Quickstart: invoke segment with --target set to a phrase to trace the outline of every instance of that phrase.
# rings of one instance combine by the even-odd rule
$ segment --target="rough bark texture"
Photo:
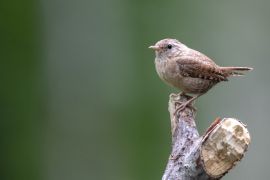
[[[208,129],[204,135],[200,137],[195,124],[195,111],[193,107],[188,107],[179,113],[175,113],[176,106],[188,100],[191,97],[185,96],[181,96],[177,94],[170,94],[169,109],[171,121],[172,141],[172,151],[168,161],[166,169],[161,180],[202,180],[219,179],[231,169],[243,157],[244,153],[247,149],[250,139],[249,133],[244,124],[243,124],[237,120],[231,118],[220,120],[222,119],[217,119]]]

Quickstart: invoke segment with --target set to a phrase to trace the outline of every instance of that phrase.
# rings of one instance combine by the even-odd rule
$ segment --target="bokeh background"
[[[244,77],[234,78],[217,86],[197,101],[197,123],[201,134],[217,116],[238,118],[248,125],[252,138],[252,143],[245,157],[240,164],[224,177],[225,180],[234,179],[242,180],[249,179],[268,179],[270,163],[269,119],[270,65],[270,0],[264,0],[188,1],[177,0],[167,1],[157,0],[153,1],[137,0],[38,0],[10,0],[0,2],[0,55],[1,63],[0,128],[1,180],[8,180],[108,180],[142,180],[161,179],[170,151],[170,126],[167,105],[169,94],[177,91],[161,82],[154,69],[154,53],[146,47],[163,38],[169,37],[176,38],[191,47],[207,54],[219,64],[225,66],[252,66],[255,70]]]

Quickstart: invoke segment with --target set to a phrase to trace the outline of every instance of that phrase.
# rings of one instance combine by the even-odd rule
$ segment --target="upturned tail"
[[[245,74],[242,72],[246,71],[250,71],[254,69],[250,67],[221,67],[222,72],[225,74],[227,74],[227,76],[242,76]]]

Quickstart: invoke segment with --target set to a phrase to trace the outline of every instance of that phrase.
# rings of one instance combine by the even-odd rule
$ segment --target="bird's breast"
[[[171,62],[168,60],[164,61],[160,61],[156,59],[155,62],[156,70],[159,76],[162,80],[168,84],[177,88],[182,89],[181,82],[182,84],[183,78],[179,72],[179,69],[176,63],[177,62]]]

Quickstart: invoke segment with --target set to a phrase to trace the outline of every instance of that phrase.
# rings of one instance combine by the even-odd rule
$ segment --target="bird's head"
[[[171,39],[167,38],[159,41],[154,45],[148,47],[150,48],[154,50],[155,50],[156,56],[158,58],[173,58],[178,56],[188,47],[177,40],[175,39]]]

